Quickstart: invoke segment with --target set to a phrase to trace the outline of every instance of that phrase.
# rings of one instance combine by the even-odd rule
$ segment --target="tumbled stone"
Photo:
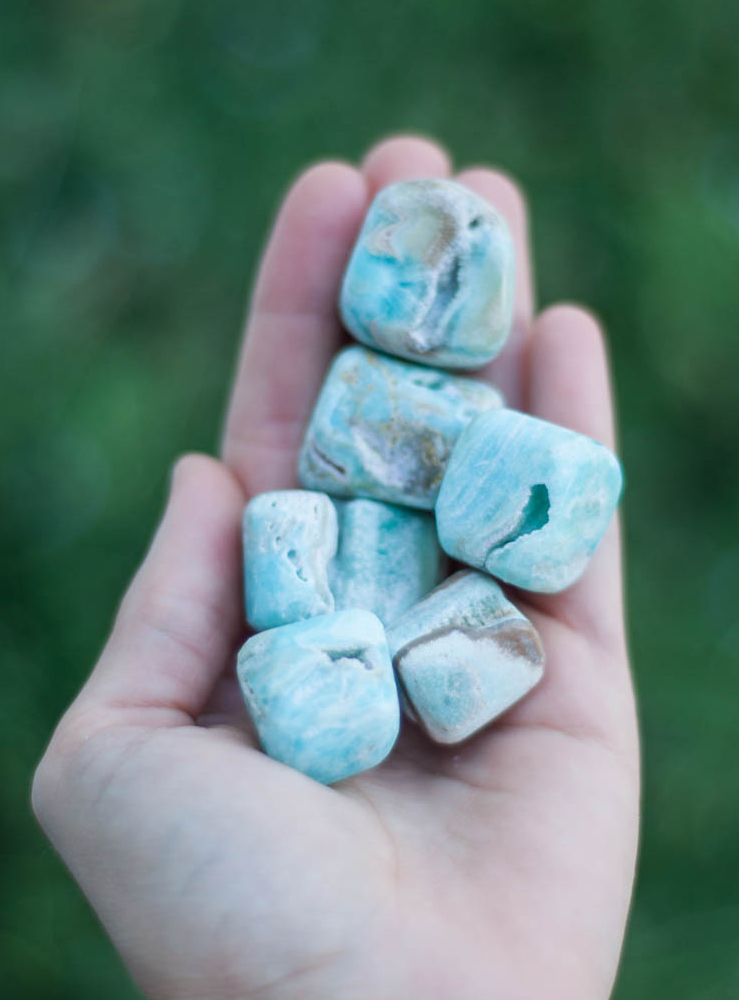
[[[518,701],[534,687],[543,674],[544,652],[538,635],[530,621],[507,600],[501,589],[489,576],[473,571],[462,571],[451,577],[401,617],[386,634],[402,691],[417,721],[432,739],[443,744],[457,743],[481,729]]]
[[[337,609],[354,607],[370,610],[387,626],[430,591],[440,580],[445,559],[438,543],[434,518],[431,514],[367,499],[335,500],[339,526],[339,543],[336,556],[329,568],[329,581]]]
[[[247,620],[256,631],[271,628],[335,610],[354,607],[374,612],[386,626],[431,590],[440,579],[446,558],[439,546],[433,514],[366,499],[332,500],[325,493],[284,489],[255,496],[245,508],[243,523],[244,575]]]
[[[526,590],[554,593],[571,585],[582,573],[614,513],[623,484],[619,461],[608,448],[581,434],[513,410],[503,409],[481,415],[463,431],[450,458],[436,506],[437,526],[442,547],[452,556]]]
[[[255,630],[269,629],[333,611],[335,604],[328,577],[328,568],[337,551],[338,529],[336,511],[330,499],[323,493],[299,490],[284,490],[263,493],[254,497],[246,506],[243,519],[244,579],[247,620]]]
[[[329,369],[308,426],[300,454],[298,472],[302,486],[340,496],[361,496],[423,509],[432,509],[453,444],[467,423],[482,411],[503,405],[500,393],[488,384],[419,367],[355,346],[340,351]]]
[[[341,315],[346,328],[362,343],[417,362],[440,367],[472,368],[483,365],[500,351],[510,331],[514,284],[514,258],[512,242],[505,221],[487,202],[463,186],[448,180],[417,180],[395,183],[383,189],[373,201],[348,264],[340,296]]]
[[[325,784],[331,784],[379,764],[393,747],[399,730],[399,701],[383,626],[374,614],[361,610],[342,610],[256,634],[249,639],[239,652],[237,672],[244,700],[266,754]]]

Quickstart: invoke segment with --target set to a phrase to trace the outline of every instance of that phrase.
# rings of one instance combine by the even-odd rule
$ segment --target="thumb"
[[[111,635],[98,663],[77,701],[94,710],[99,722],[159,725],[180,725],[192,722],[200,713],[213,686],[227,664],[245,627],[241,597],[240,519],[245,499],[234,477],[222,463],[203,455],[187,455],[178,461],[173,472],[171,489],[166,511],[146,557],[123,600]]]

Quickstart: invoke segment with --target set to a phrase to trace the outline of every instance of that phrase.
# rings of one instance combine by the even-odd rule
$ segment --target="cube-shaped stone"
[[[452,556],[518,587],[539,592],[557,592],[569,586],[581,575],[614,514],[622,487],[622,474],[618,460],[608,448],[586,436],[517,411],[502,409],[481,415],[462,432],[448,464],[436,506],[437,526],[442,547]]]
[[[344,349],[334,360],[328,372],[309,423],[300,454],[298,472],[302,486],[342,497],[360,496],[423,509],[432,509],[451,450],[463,428],[482,411],[502,406],[501,394],[488,384],[468,378],[453,376],[384,356],[357,346]]]
[[[247,621],[256,630],[269,629],[333,611],[336,606],[329,584],[328,568],[337,551],[338,531],[336,511],[329,497],[322,493],[302,490],[269,491],[256,496],[246,505],[243,518],[244,578]]]
[[[474,571],[463,571],[451,577],[401,617],[386,633],[401,689],[415,718],[432,740],[444,744],[457,743],[477,732],[526,695],[540,681],[544,666],[544,652],[538,635],[532,624],[505,596],[497,583],[488,576]]]
[[[384,629],[376,616],[364,610],[343,610],[259,633],[248,639],[238,656],[237,673],[243,697],[266,754],[325,784],[332,784],[379,764],[391,750],[399,731],[399,701]]]
[[[433,514],[367,499],[335,500],[339,526],[339,542],[336,556],[329,568],[329,581],[337,609],[362,608],[374,612],[386,627],[431,590],[441,579],[446,559],[439,546]]]
[[[363,343],[413,361],[438,367],[471,368],[483,365],[499,352],[510,331],[514,286],[514,252],[506,223],[490,204],[465,187],[449,180],[413,180],[393,184],[381,190],[371,205],[347,267],[340,296],[340,312],[346,328]]]

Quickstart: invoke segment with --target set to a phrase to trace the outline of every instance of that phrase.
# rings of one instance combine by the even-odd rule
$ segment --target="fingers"
[[[408,136],[399,136],[381,141],[369,150],[362,163],[362,170],[372,194],[389,184],[404,180],[427,178],[447,178],[452,170],[448,153],[435,142],[420,137]]]
[[[367,205],[367,185],[358,170],[342,163],[322,163],[303,174],[290,191],[280,211],[257,277],[245,341],[227,417],[222,453],[249,495],[268,489],[294,487],[296,457],[303,431],[328,364],[343,340],[336,307],[342,273]]]
[[[529,346],[526,408],[533,414],[592,437],[609,447],[614,448],[614,421],[607,358],[603,335],[595,318],[583,308],[566,304],[552,307],[541,314],[534,327]],[[620,551],[618,525],[614,519],[580,582],[561,594],[536,599],[537,605],[556,615],[575,628],[612,647],[623,643]]]
[[[538,317],[531,340],[528,369],[528,396],[526,400],[530,412],[594,438],[610,448],[614,447],[614,424],[609,373],[604,337],[596,318],[584,308],[568,304],[559,304],[546,310]]]
[[[506,175],[494,170],[474,168],[461,172],[455,179],[477,193],[501,213],[508,225],[513,242],[515,258],[515,292],[513,318],[511,334],[499,357],[486,367],[482,375],[502,390],[509,406],[517,408],[522,407],[525,346],[530,333],[534,310],[534,290],[528,228],[528,215],[525,200],[519,187]]]
[[[241,604],[240,523],[244,497],[234,478],[222,464],[205,456],[193,455],[180,460],[175,469],[167,509],[148,554],[123,601],[111,637],[96,668],[78,699],[79,707],[92,707],[97,723],[114,722],[159,726],[186,724],[198,716],[223,668],[232,658],[244,624]]]

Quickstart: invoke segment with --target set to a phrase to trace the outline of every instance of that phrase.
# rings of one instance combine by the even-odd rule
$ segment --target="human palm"
[[[260,753],[236,687],[233,664],[242,633],[239,531],[244,500],[260,490],[294,486],[296,456],[306,419],[329,361],[342,339],[334,307],[341,273],[369,199],[378,186],[408,177],[448,175],[447,157],[438,147],[418,139],[393,139],[371,150],[360,171],[342,164],[322,164],[305,173],[287,197],[263,260],[224,437],[223,461],[190,455],[176,466],[168,509],[145,562],[131,585],[99,664],[58,727],[34,781],[34,805],[41,822],[92,903],[136,980],[151,998],[353,1000],[428,997],[443,1000],[605,1000],[612,987],[631,893],[637,829],[638,763],[635,717],[622,622],[617,525],[612,525],[582,581],[560,596],[515,595],[540,632],[547,655],[546,678],[532,694],[487,731],[455,748],[436,747],[408,724],[389,758],[377,768],[328,789]],[[607,369],[597,323],[573,305],[553,307],[534,320],[524,205],[512,183],[492,170],[466,170],[457,178],[488,199],[507,217],[519,254],[515,334],[490,373],[511,404],[613,444]]]

